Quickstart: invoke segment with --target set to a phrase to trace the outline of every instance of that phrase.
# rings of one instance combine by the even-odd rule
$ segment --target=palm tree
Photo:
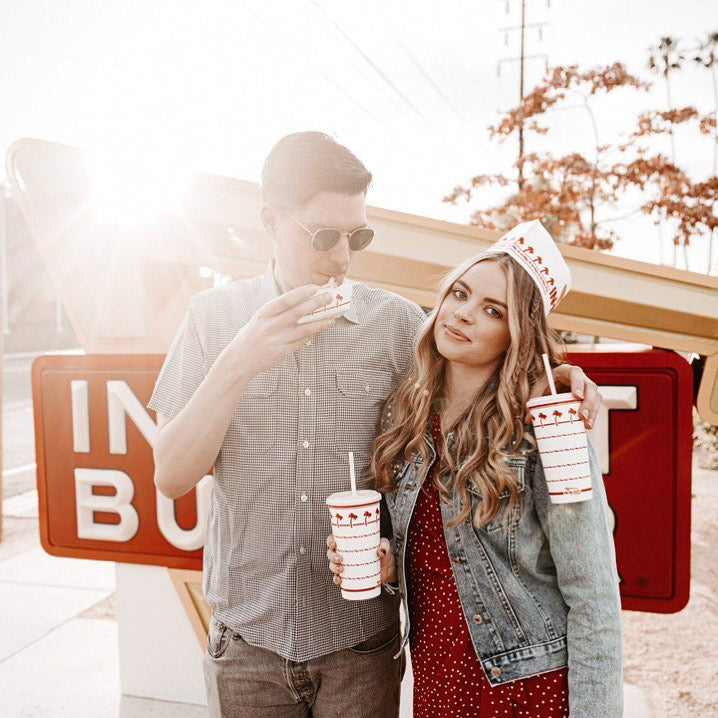
[[[663,75],[666,85],[668,106],[669,110],[673,110],[670,86],[669,75],[670,71],[681,69],[684,58],[678,47],[678,41],[670,36],[666,36],[661,38],[657,45],[649,47],[649,59],[648,66],[651,71]],[[673,133],[671,128],[670,133],[672,160],[674,165],[676,160],[675,153],[675,147]]]
[[[652,72],[663,75],[666,85],[668,106],[669,112],[673,110],[669,76],[670,70],[681,70],[684,57],[678,47],[678,41],[670,36],[663,36],[657,44],[649,48],[649,56],[648,67]],[[676,165],[676,156],[673,130],[671,125],[669,132],[671,147],[671,162]],[[677,265],[677,247],[674,242],[673,261],[673,266]],[[687,258],[686,254],[686,269],[688,269]],[[661,245],[661,257],[662,255],[662,243]]]
[[[716,70],[718,66],[718,32],[714,32],[707,35],[704,40],[699,42],[693,61],[711,71],[714,97],[714,109],[712,113],[713,117],[714,123],[718,120],[718,78]],[[712,173],[715,177],[718,172],[718,127],[714,124],[713,131],[713,156]],[[708,245],[708,258],[707,273],[710,274],[712,267],[712,253],[714,238],[714,231],[709,238]]]

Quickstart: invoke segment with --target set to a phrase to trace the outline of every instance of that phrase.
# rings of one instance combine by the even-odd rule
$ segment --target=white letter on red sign
[[[148,443],[152,446],[157,432],[157,426],[125,381],[109,380],[107,383],[109,450],[111,454],[127,454],[127,444],[125,414],[130,417]]]
[[[213,479],[212,475],[206,475],[196,486],[196,502],[197,520],[194,528],[187,530],[180,528],[176,522],[174,501],[166,497],[157,490],[157,520],[160,531],[167,541],[178,549],[189,551],[197,550],[203,547],[205,542],[209,503]]]
[[[75,490],[78,538],[122,542],[129,541],[137,532],[139,525],[139,517],[131,502],[134,495],[134,486],[129,476],[124,472],[117,470],[75,468]],[[117,524],[96,523],[94,519],[94,512],[108,512],[117,514],[121,521]],[[117,492],[113,495],[97,495],[92,493],[92,486],[111,486]]]
[[[594,426],[589,434],[594,442],[600,462],[602,474],[608,474],[610,470],[609,459],[610,455],[609,438],[609,412],[613,410],[635,410],[637,406],[637,387],[629,385],[600,385],[599,390],[602,397],[602,403],[596,418]]]
[[[88,382],[84,380],[71,380],[71,395],[73,438],[73,449],[75,453],[88,453],[90,449],[88,394]]]

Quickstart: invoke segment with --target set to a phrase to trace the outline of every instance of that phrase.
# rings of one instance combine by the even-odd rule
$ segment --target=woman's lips
[[[467,342],[471,341],[463,333],[455,329],[448,325],[444,325],[444,329],[447,335],[455,341]]]

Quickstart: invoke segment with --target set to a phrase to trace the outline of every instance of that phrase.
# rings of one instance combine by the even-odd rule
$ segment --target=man
[[[204,556],[203,588],[213,615],[203,666],[211,714],[225,718],[290,716],[397,717],[402,661],[393,659],[398,649],[398,597],[388,590],[375,600],[344,601],[327,566],[325,539],[330,529],[325,497],[348,486],[347,452],[353,450],[360,489],[371,485],[367,470],[381,406],[411,368],[413,337],[424,316],[419,307],[390,292],[355,283],[350,310],[340,319],[297,324],[297,320],[326,303],[316,290],[332,277],[341,284],[349,269],[353,253],[362,249],[373,235],[367,226],[365,196],[372,175],[348,149],[320,132],[293,133],[279,141],[266,158],[262,175],[262,222],[273,248],[273,260],[263,277],[238,281],[197,294],[169,351],[149,406],[157,411],[159,430],[154,448],[156,485],[172,499],[187,493],[214,465],[214,479]],[[601,403],[594,384],[576,366],[556,369],[557,381],[585,394],[583,406],[592,421]]]

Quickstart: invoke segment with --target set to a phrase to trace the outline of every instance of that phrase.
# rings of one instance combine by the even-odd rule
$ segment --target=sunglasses
[[[318,251],[326,251],[334,247],[342,236],[347,236],[350,248],[354,251],[358,251],[367,247],[373,239],[374,235],[374,230],[368,227],[357,228],[351,232],[341,232],[337,229],[329,228],[321,228],[313,232],[310,230],[284,207],[279,205],[282,210],[298,225],[310,235],[312,247]]]

